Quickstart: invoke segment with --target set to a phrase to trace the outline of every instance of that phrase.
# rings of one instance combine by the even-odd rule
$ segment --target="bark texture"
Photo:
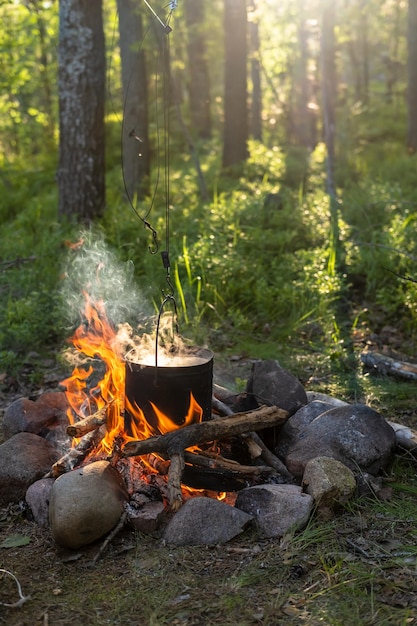
[[[224,0],[225,67],[224,120],[223,153],[223,167],[227,168],[242,163],[248,156],[247,140],[248,136],[247,93],[247,25],[246,0]]]
[[[61,0],[59,7],[60,24],[59,29],[59,112],[60,137],[59,164],[57,175],[59,192],[59,215],[87,223],[103,213],[105,200],[105,143],[104,120],[105,84],[105,56],[101,1],[89,2],[85,0]]]
[[[121,57],[123,93],[124,97],[122,134],[122,164],[127,193],[132,199],[136,193],[138,198],[142,198],[149,190],[150,160],[150,152],[148,132],[148,93],[145,51],[142,44],[143,40],[143,33],[142,18],[138,3],[131,0],[117,0],[119,19],[119,41]]]

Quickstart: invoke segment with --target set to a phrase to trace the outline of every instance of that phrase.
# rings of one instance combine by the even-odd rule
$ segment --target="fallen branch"
[[[398,446],[412,453],[417,454],[417,431],[414,430],[408,427],[394,422],[388,421],[388,423],[393,429],[395,433],[396,441]]]
[[[184,451],[182,451],[172,453],[170,466],[168,472],[168,481],[167,486],[169,503],[172,511],[175,512],[181,507],[183,501],[181,485],[182,474],[185,466],[184,455]]]
[[[106,423],[107,415],[107,411],[110,404],[108,404],[98,411],[93,414],[82,419],[75,423],[68,426],[66,431],[69,436],[78,438],[83,436],[94,430],[98,427]]]
[[[21,586],[19,581],[14,574],[9,571],[5,569],[0,569],[0,573],[5,574],[13,579],[16,584],[19,596],[19,600],[13,603],[6,603],[0,602],[0,605],[9,608],[21,608],[25,602],[29,600],[31,596],[25,596],[23,595]]]
[[[103,426],[90,432],[81,438],[80,442],[59,459],[52,465],[51,470],[45,477],[52,477],[56,478],[61,475],[73,469],[81,463],[93,449],[103,438],[105,434],[105,430]]]
[[[154,452],[167,453],[169,457],[192,446],[241,434],[250,431],[256,431],[269,427],[283,425],[288,417],[288,412],[275,406],[263,406],[250,412],[238,413],[225,418],[220,418],[209,421],[192,424],[183,428],[174,430],[163,435],[152,437],[142,441],[132,441],[125,444],[122,451],[123,456],[139,456]]]
[[[404,378],[416,380],[417,378],[417,364],[397,360],[379,353],[370,351],[372,352],[367,352],[361,353],[360,358],[363,364],[373,370],[375,370],[384,375],[395,375]]]

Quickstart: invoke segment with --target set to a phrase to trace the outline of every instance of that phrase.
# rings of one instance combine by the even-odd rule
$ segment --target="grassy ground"
[[[304,531],[275,540],[263,540],[252,530],[223,546],[177,548],[164,546],[160,539],[146,537],[127,528],[115,538],[94,567],[92,561],[100,547],[100,542],[77,552],[64,551],[55,545],[48,530],[39,528],[21,507],[14,505],[0,511],[0,567],[12,572],[22,585],[22,593],[31,597],[21,608],[0,608],[0,622],[12,626],[121,625],[240,625],[265,624],[269,626],[292,624],[356,626],[360,624],[396,625],[417,624],[417,507],[415,503],[417,491],[416,461],[409,454],[398,454],[384,477],[383,499],[358,497],[331,519],[321,519],[315,514]],[[293,366],[307,388],[333,393],[343,398],[366,401],[391,419],[416,425],[415,384],[371,376],[357,368],[354,386],[348,376],[341,376],[336,367],[307,353],[294,360]],[[241,384],[250,365],[247,359],[218,354],[216,375],[228,384]],[[0,577],[0,601],[7,604],[18,600],[16,584],[8,575]],[[3,408],[9,400],[3,395]],[[356,397],[351,396],[356,384]],[[44,388],[53,385],[44,381]],[[26,380],[32,380],[28,370]],[[364,394],[359,398],[359,387]]]

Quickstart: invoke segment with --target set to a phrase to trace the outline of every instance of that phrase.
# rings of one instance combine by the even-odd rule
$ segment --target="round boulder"
[[[33,483],[41,478],[51,469],[51,465],[57,460],[58,454],[54,446],[40,436],[25,432],[16,434],[0,445],[0,504],[6,504],[13,502],[18,502],[24,499],[28,487]]]
[[[106,461],[97,461],[62,475],[55,481],[50,494],[49,519],[52,535],[57,544],[70,549],[77,549],[94,541],[108,533],[119,521],[124,509],[124,504],[128,498],[124,483],[119,473]]]
[[[286,464],[290,472],[297,477],[302,477],[306,464],[315,457],[327,456],[342,462],[354,472],[363,471],[376,475],[391,459],[396,443],[395,432],[385,419],[376,411],[367,406],[359,404],[338,407],[321,414],[302,430],[297,438],[289,448],[286,458]]]

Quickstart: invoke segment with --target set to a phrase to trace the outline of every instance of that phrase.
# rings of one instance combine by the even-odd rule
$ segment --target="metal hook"
[[[151,254],[155,254],[158,252],[159,248],[159,244],[157,238],[157,232],[151,225],[148,221],[144,220],[143,221],[144,225],[152,232],[153,244],[149,246],[148,247],[149,251]]]
[[[156,330],[155,347],[155,366],[156,370],[155,375],[155,386],[157,385],[158,351],[159,333],[161,317],[166,304],[169,302],[171,302],[173,306],[173,328],[175,324],[175,332],[178,336],[179,330],[177,318],[177,307],[175,299],[173,295],[169,294],[164,296],[164,299],[160,306],[158,314]],[[168,275],[167,280],[168,282],[169,277]],[[173,329],[173,336],[174,334],[174,327]]]
[[[165,293],[163,289],[162,292],[164,298],[173,299],[175,304],[174,291],[174,287],[169,273],[167,273],[166,280],[166,282],[169,288],[169,293]]]

